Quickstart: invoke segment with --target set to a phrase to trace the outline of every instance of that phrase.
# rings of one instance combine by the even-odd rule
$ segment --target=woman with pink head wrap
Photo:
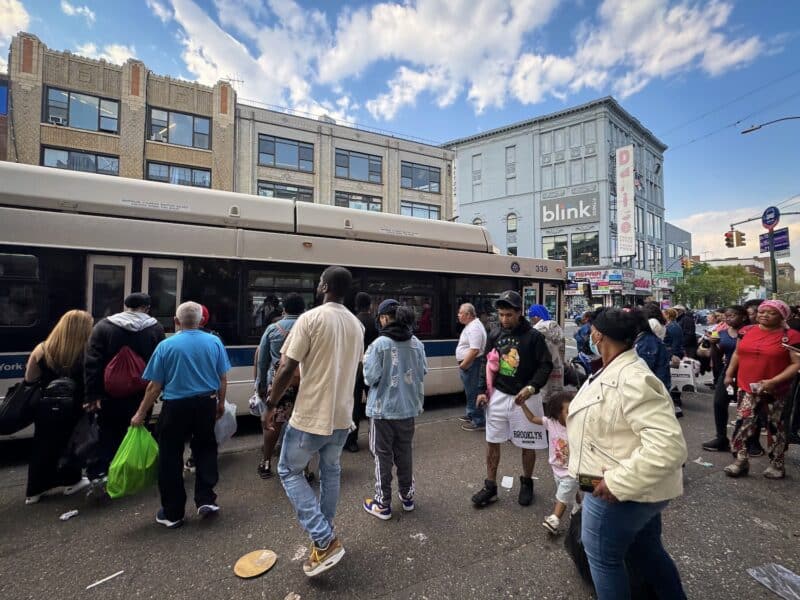
[[[726,371],[724,385],[729,385],[736,381],[738,388],[737,420],[731,445],[737,459],[724,470],[729,477],[747,476],[749,465],[746,442],[757,429],[758,416],[766,417],[768,431],[774,432],[773,445],[770,453],[771,464],[762,474],[769,479],[782,479],[785,475],[784,456],[786,448],[786,434],[782,417],[783,409],[790,393],[791,381],[800,369],[800,354],[787,350],[786,346],[800,346],[800,333],[787,327],[786,320],[790,315],[789,305],[779,300],[767,300],[759,305],[755,325],[741,329],[739,335],[740,339]]]

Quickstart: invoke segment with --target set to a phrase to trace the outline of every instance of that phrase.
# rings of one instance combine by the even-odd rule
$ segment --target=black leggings
[[[717,438],[723,438],[727,439],[727,427],[729,411],[729,404],[731,397],[727,391],[727,386],[724,381],[725,379],[725,371],[724,368],[717,378],[714,392],[713,409],[716,434]]]

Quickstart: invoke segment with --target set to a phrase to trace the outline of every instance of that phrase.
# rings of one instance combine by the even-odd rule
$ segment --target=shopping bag
[[[70,437],[64,454],[59,462],[59,468],[75,467],[80,468],[85,466],[91,462],[95,457],[96,450],[99,442],[99,426],[97,422],[97,417],[95,413],[86,413],[80,417]]]
[[[19,382],[9,388],[4,399],[0,405],[0,435],[7,435],[13,434],[23,429],[32,423],[42,395],[41,387],[38,383],[28,384],[24,382]]]
[[[116,454],[109,468],[106,490],[111,499],[134,494],[156,482],[157,478],[158,444],[150,433],[143,426],[135,427],[131,426],[119,447]]]
[[[224,444],[232,438],[237,429],[236,412],[236,405],[231,403],[226,400],[224,406],[224,414],[215,422],[215,434],[218,447]]]

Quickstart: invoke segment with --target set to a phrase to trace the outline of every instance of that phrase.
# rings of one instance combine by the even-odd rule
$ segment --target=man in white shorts
[[[535,449],[547,449],[547,439],[542,427],[529,422],[521,408],[524,402],[537,417],[543,414],[540,391],[547,382],[553,367],[552,360],[543,336],[522,317],[522,298],[516,291],[507,291],[502,293],[495,303],[500,325],[489,334],[482,360],[484,365],[488,354],[496,350],[499,356],[499,367],[494,376],[492,396],[487,398],[486,368],[481,368],[477,405],[486,407],[487,476],[483,488],[471,498],[477,508],[485,507],[497,500],[497,487],[496,478],[501,452],[501,444],[510,441],[521,449],[523,474],[520,478],[519,504],[526,506],[533,502],[533,484],[532,475],[535,464]]]

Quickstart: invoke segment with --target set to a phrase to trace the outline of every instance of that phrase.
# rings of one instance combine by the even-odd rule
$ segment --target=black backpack
[[[57,419],[64,418],[72,415],[75,410],[75,406],[76,382],[72,377],[64,376],[55,379],[48,384],[42,391],[42,397],[39,403],[39,415],[46,418]]]

